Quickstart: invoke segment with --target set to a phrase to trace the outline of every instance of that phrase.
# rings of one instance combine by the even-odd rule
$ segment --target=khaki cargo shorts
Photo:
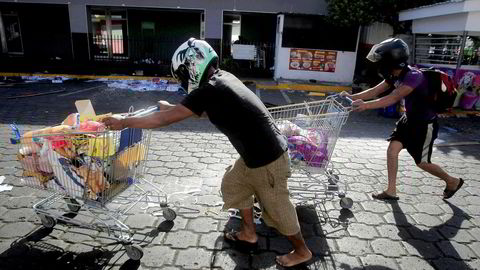
[[[224,202],[224,210],[231,208],[241,209],[245,209],[253,207],[255,195],[262,208],[262,216],[267,225],[276,229],[281,233],[288,236],[296,234],[300,232],[300,228],[295,208],[290,199],[287,185],[287,181],[290,175],[289,158],[287,151],[276,160],[269,164],[258,168],[248,168],[241,157],[236,161],[233,166],[229,166],[222,180],[221,190]]]

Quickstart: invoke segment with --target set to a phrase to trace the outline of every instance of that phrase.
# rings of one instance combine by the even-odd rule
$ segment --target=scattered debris
[[[4,191],[8,191],[12,190],[13,186],[8,185],[6,184],[2,184],[5,179],[5,176],[0,176],[0,192]]]
[[[128,89],[134,91],[163,91],[176,92],[180,90],[180,84],[170,84],[167,80],[153,79],[151,80],[126,80],[108,81],[110,82],[106,85],[111,88],[124,89]]]

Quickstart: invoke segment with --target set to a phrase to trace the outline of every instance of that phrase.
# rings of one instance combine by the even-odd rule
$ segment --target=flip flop
[[[394,196],[390,195],[385,192],[381,192],[383,193],[373,194],[372,193],[372,197],[375,199],[380,200],[395,200],[393,201],[399,200],[399,198],[398,196]]]
[[[280,266],[284,268],[290,269],[295,268],[295,269],[298,268],[302,269],[304,268],[308,269],[307,264],[308,266],[308,262],[312,260],[313,256],[312,254],[312,257],[306,261],[296,264],[288,266],[282,263],[278,260],[278,257],[275,258],[276,263]]]
[[[464,180],[461,178],[459,178],[459,182],[455,190],[451,190],[445,189],[444,192],[444,199],[448,199],[452,197],[462,186],[464,184]]]
[[[250,253],[255,252],[258,248],[258,240],[254,243],[238,239],[237,233],[238,235],[239,231],[232,231],[230,232],[225,232],[224,234],[224,238],[226,242],[230,244],[236,249],[240,251],[242,251],[246,253]]]

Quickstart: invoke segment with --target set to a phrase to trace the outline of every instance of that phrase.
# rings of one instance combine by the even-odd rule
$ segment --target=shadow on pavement
[[[225,269],[260,269],[269,268],[275,265],[277,269],[285,269],[277,265],[275,261],[276,256],[287,254],[292,250],[292,246],[286,237],[277,232],[276,230],[267,226],[263,223],[255,225],[259,239],[259,244],[258,251],[252,254],[244,253],[234,249],[221,237],[217,238],[216,248],[211,259],[211,269],[218,267],[222,267]],[[325,269],[326,265],[333,266],[335,265],[330,249],[326,240],[325,233],[321,227],[324,222],[320,220],[316,210],[310,205],[301,205],[297,207],[297,213],[302,233],[309,248],[313,254],[313,259],[303,265],[287,269]],[[225,227],[225,231],[239,230],[241,225],[241,220],[236,218],[230,218]]]
[[[49,243],[44,238],[49,236],[53,229],[41,226],[28,234],[12,243],[9,249],[0,254],[0,269],[83,269],[104,269],[109,268],[112,263],[111,260],[117,252],[126,252],[120,242],[115,242],[104,245],[104,247],[93,246],[91,251],[79,253],[67,251],[62,248]],[[143,239],[134,242],[146,247],[161,232],[169,232],[174,225],[174,221],[164,221],[157,228],[145,234]],[[134,270],[140,268],[140,261],[136,261],[129,259],[121,265],[119,269],[128,270]],[[80,244],[89,246],[86,242]]]
[[[441,242],[446,243],[441,249],[443,253],[448,252],[447,256],[457,258],[461,258],[461,257],[449,240],[457,234],[463,221],[470,219],[471,217],[461,209],[447,201],[443,201],[453,210],[452,216],[442,224],[432,227],[427,230],[423,230],[408,222],[407,218],[400,207],[397,202],[390,202],[392,208],[395,221],[397,226],[408,227],[408,232],[414,236],[426,236],[427,239],[431,235],[435,235],[448,225],[448,237],[443,232],[444,239],[440,239],[438,242],[442,240],[448,240]],[[410,238],[406,233],[399,233],[399,236],[406,242],[416,249],[422,258],[424,258],[428,263],[434,267],[438,267],[438,265],[434,265],[431,259],[435,256],[431,251],[436,249],[434,242],[425,242]],[[470,269],[470,266],[462,260],[458,260],[456,265],[456,269]]]
[[[0,255],[0,269],[45,269],[54,265],[58,269],[103,269],[111,258],[113,257],[114,253],[106,250],[93,248],[92,251],[81,253],[68,252],[61,248],[41,240],[50,234],[54,230],[41,227],[30,233],[24,237],[12,243],[11,247]]]

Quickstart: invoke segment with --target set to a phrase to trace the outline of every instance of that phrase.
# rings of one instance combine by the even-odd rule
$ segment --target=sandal
[[[224,234],[224,238],[226,242],[230,244],[236,249],[240,251],[244,251],[246,253],[250,253],[256,251],[258,247],[258,240],[254,243],[238,239],[237,233],[238,235],[239,231],[232,231],[230,232],[225,232]]]
[[[312,253],[312,258],[311,256],[308,260],[291,265],[287,265],[283,263],[279,260],[279,256],[276,257],[275,260],[278,265],[284,268],[293,269],[308,269],[308,265],[311,260],[312,260],[313,256],[313,254]]]
[[[459,178],[459,182],[456,188],[457,189],[451,190],[445,189],[444,192],[444,199],[448,199],[452,197],[462,186],[464,184],[464,180],[461,178]]]
[[[384,190],[384,192],[376,194],[372,194],[372,196],[374,199],[381,200],[395,200],[393,201],[399,200],[399,198],[398,196],[394,196],[387,194]]]

